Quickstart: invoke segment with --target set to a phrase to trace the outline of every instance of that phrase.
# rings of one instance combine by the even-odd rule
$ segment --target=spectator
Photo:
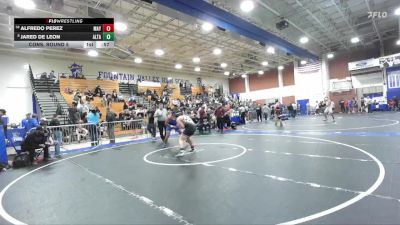
[[[77,110],[80,116],[83,114],[84,110],[84,103],[82,99],[80,99],[77,103]]]
[[[227,127],[230,128],[231,126],[231,119],[233,111],[233,110],[229,104],[227,104],[224,109],[224,125],[225,123]]]
[[[75,94],[73,98],[74,103],[75,102],[79,102],[82,97],[80,93],[79,89],[78,89]]]
[[[223,119],[225,112],[223,107],[221,103],[217,109],[216,109],[214,114],[215,114],[217,122],[217,125],[219,132],[223,133],[224,123]]]
[[[60,126],[59,115],[55,114],[54,114],[52,119],[49,124],[50,125],[54,135],[55,155],[56,158],[61,158],[61,155],[60,146],[62,142],[62,131]]]
[[[7,115],[6,114],[6,110],[4,109],[0,109],[0,115],[1,125],[3,126],[4,132],[4,134],[7,138],[7,127],[9,123],[9,119]]]
[[[345,113],[349,113],[349,102],[347,99],[344,101]]]
[[[78,143],[80,143],[81,139],[86,139],[86,138],[88,134],[89,133],[87,129],[85,129],[82,125],[84,122],[81,120],[80,120],[77,126],[77,128],[75,132],[76,132]]]
[[[103,107],[107,107],[107,101],[108,103],[107,98],[106,96],[103,96],[101,100],[101,102],[103,106]]]
[[[152,137],[153,141],[156,140],[156,132],[155,117],[154,119],[155,112],[154,107],[151,107],[147,112],[148,122],[147,126],[147,130],[148,130]]]
[[[245,108],[242,103],[239,108],[239,110],[241,121],[242,124],[246,124],[246,118],[245,120],[246,114]]]
[[[340,109],[341,113],[344,113],[345,111],[344,101],[342,98],[339,102]]]
[[[21,128],[22,128],[26,129],[24,130],[27,131],[26,128],[28,125],[31,119],[31,113],[27,113],[26,116],[26,118],[21,121]]]
[[[37,165],[34,161],[35,155],[36,154],[35,150],[41,148],[43,148],[44,154],[46,156],[48,156],[48,147],[51,143],[47,142],[47,139],[44,128],[40,126],[39,126],[32,132],[28,133],[28,134],[24,140],[21,145],[21,151],[24,152],[28,152],[29,154],[29,158],[32,165]],[[47,158],[44,159],[47,160]]]
[[[97,109],[91,109],[90,110],[87,117],[88,119],[89,127],[89,131],[91,139],[91,146],[97,146],[98,144],[99,132],[98,127],[100,120],[100,115]]]
[[[127,110],[128,109],[128,105],[127,105],[126,101],[124,101],[123,110]]]
[[[107,133],[110,140],[110,144],[114,144],[115,142],[115,134],[114,130],[115,124],[113,123],[117,120],[116,116],[118,116],[113,112],[112,112],[110,108],[107,108],[106,120],[107,122]]]
[[[269,118],[270,110],[270,109],[267,104],[264,104],[263,109],[262,107],[262,111],[264,115],[265,122],[267,122],[268,116]]]
[[[115,89],[114,89],[111,95],[111,97],[115,103],[116,102],[118,101],[118,95]]]
[[[71,107],[69,109],[68,107],[69,116],[69,120],[71,124],[76,124],[78,122],[79,118],[79,114],[77,108],[77,103],[75,102],[73,102]]]
[[[257,120],[259,123],[261,121],[262,123],[262,108],[260,104],[258,104],[256,108]]]
[[[46,161],[51,159],[49,152],[49,148],[50,146],[55,144],[54,139],[52,138],[50,129],[48,127],[49,122],[48,121],[44,116],[43,118],[41,118],[39,126],[40,126],[44,129],[45,139],[45,147],[43,148],[44,156],[44,160]]]
[[[94,93],[96,96],[99,96],[102,97],[100,96],[102,91],[101,90],[100,86],[99,85],[95,88]]]

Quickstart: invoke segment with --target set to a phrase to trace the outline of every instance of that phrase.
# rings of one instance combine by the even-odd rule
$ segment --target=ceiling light
[[[23,69],[29,69],[29,64],[25,64],[23,67],[25,68]]]
[[[400,7],[396,9],[394,13],[394,14],[399,16],[400,14]]]
[[[240,5],[240,9],[244,12],[249,12],[253,10],[254,8],[254,2],[250,0],[244,0]]]
[[[223,68],[226,68],[227,66],[227,64],[226,63],[222,63],[219,65]]]
[[[267,49],[267,53],[274,54],[275,53],[275,49],[272,47],[268,47]]]
[[[396,43],[396,45],[400,45],[400,40],[397,40]]]
[[[259,76],[260,75],[263,75],[264,73],[264,72],[260,70],[261,71],[258,71]]]
[[[15,5],[21,8],[26,9],[34,9],[36,7],[35,3],[31,0],[14,0]]]
[[[199,63],[200,62],[200,58],[199,57],[195,57],[192,59],[193,63]]]
[[[268,62],[267,61],[263,61],[261,64],[263,65],[261,66],[267,66],[268,64]]]
[[[283,70],[285,68],[282,66],[278,66],[278,70]]]
[[[222,52],[223,51],[219,48],[215,48],[213,51],[213,54],[216,55],[220,55]]]
[[[305,60],[301,60],[300,64],[303,65],[307,64],[307,61]]]
[[[135,63],[142,63],[143,62],[142,58],[138,57],[137,56],[134,60]]]
[[[225,71],[224,74],[225,76],[229,76],[230,73],[227,71]]]
[[[165,54],[164,50],[160,49],[156,49],[155,52],[155,53],[157,56],[161,56]]]
[[[212,24],[208,22],[204,22],[202,25],[202,29],[207,32],[211,31],[214,27],[213,24]]]
[[[309,38],[307,37],[301,37],[299,41],[300,41],[300,43],[304,44],[308,42],[309,40]]]
[[[242,78],[246,78],[248,76],[246,74],[242,74],[241,76]]]
[[[351,43],[357,43],[361,40],[357,37],[353,37],[352,39],[351,37]]]
[[[328,53],[327,56],[328,59],[330,59],[334,57],[334,54],[332,53]]]
[[[182,67],[182,64],[176,64],[175,67],[177,69],[182,69],[183,65]]]
[[[120,31],[122,32],[127,30],[127,24],[122,22],[115,22],[114,25],[114,27],[116,31]]]
[[[89,50],[88,53],[89,56],[93,57],[97,57],[98,56],[98,52],[95,50]]]
[[[195,66],[194,71],[199,72],[201,71],[200,67],[196,67]]]

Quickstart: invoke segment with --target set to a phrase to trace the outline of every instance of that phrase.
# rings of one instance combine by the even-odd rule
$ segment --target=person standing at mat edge
[[[262,122],[262,108],[260,104],[258,104],[256,108],[257,120],[257,122],[261,122],[260,121]]]
[[[278,126],[278,123],[281,128],[283,125],[281,117],[282,107],[281,103],[277,100],[276,99],[274,107],[275,121],[275,126]]]
[[[60,146],[62,143],[62,130],[60,126],[59,115],[55,114],[54,114],[52,119],[49,124],[51,130],[53,131],[55,148],[55,153],[54,153],[56,158],[61,158]]]
[[[223,118],[225,113],[225,111],[222,104],[220,104],[218,108],[215,110],[214,114],[216,118],[217,122],[218,131],[221,132],[222,135],[224,127],[224,122]]]
[[[98,127],[100,120],[100,116],[99,112],[95,109],[90,109],[89,113],[87,117],[89,125],[89,130],[91,141],[91,147],[96,146],[98,145],[99,131]]]
[[[1,119],[0,123],[3,127],[5,136],[7,135],[7,128],[9,121],[9,119],[7,115],[6,114],[6,110],[4,109],[0,109],[0,121]]]
[[[333,120],[334,123],[335,121],[335,119],[333,115],[333,109],[334,105],[333,101],[332,101],[326,97],[325,98],[325,104],[324,117],[325,117],[324,121],[327,121],[327,115],[331,115]]]
[[[152,140],[155,141],[156,139],[156,130],[154,114],[155,114],[155,110],[153,106],[152,106],[148,112],[147,110],[147,114],[148,120],[147,129],[151,135],[152,136]]]
[[[195,133],[196,129],[196,125],[190,117],[186,115],[181,115],[176,118],[177,123],[177,126],[182,129],[183,129],[179,138],[180,152],[176,155],[177,157],[182,156],[186,153],[185,152],[184,150],[186,146],[185,147],[185,142],[186,142],[190,145],[191,149],[189,152],[193,152],[195,150],[191,136]],[[178,115],[177,113],[176,116]]]
[[[157,118],[157,122],[161,139],[164,141],[166,129],[165,121],[167,118],[167,111],[162,103],[161,104],[160,102],[159,107],[155,112],[154,117]]]
[[[107,130],[107,134],[109,138],[110,142],[110,144],[115,144],[115,123],[117,115],[113,112],[111,110],[109,107],[107,107],[106,112],[107,112],[106,114]]]

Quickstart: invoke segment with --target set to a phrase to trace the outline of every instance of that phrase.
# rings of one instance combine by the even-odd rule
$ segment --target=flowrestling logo
[[[378,18],[380,19],[385,18],[389,15],[388,14],[387,12],[374,11],[370,11],[372,12],[368,12],[368,19],[374,19]]]

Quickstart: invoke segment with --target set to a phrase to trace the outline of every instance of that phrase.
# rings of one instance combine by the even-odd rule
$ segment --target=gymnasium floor
[[[194,136],[198,152],[176,159],[173,152],[178,151],[176,138],[171,140],[171,146],[163,150],[159,143],[149,142],[127,145],[68,155],[62,160],[54,162],[31,171],[27,169],[10,170],[0,175],[1,200],[0,223],[57,224],[273,224],[286,223],[329,224],[400,224],[400,158],[398,140],[400,134],[399,113],[378,113],[366,115],[337,115],[336,123],[322,121],[323,117],[303,117],[284,122],[284,128],[275,128],[272,122],[247,124],[230,133]]]

